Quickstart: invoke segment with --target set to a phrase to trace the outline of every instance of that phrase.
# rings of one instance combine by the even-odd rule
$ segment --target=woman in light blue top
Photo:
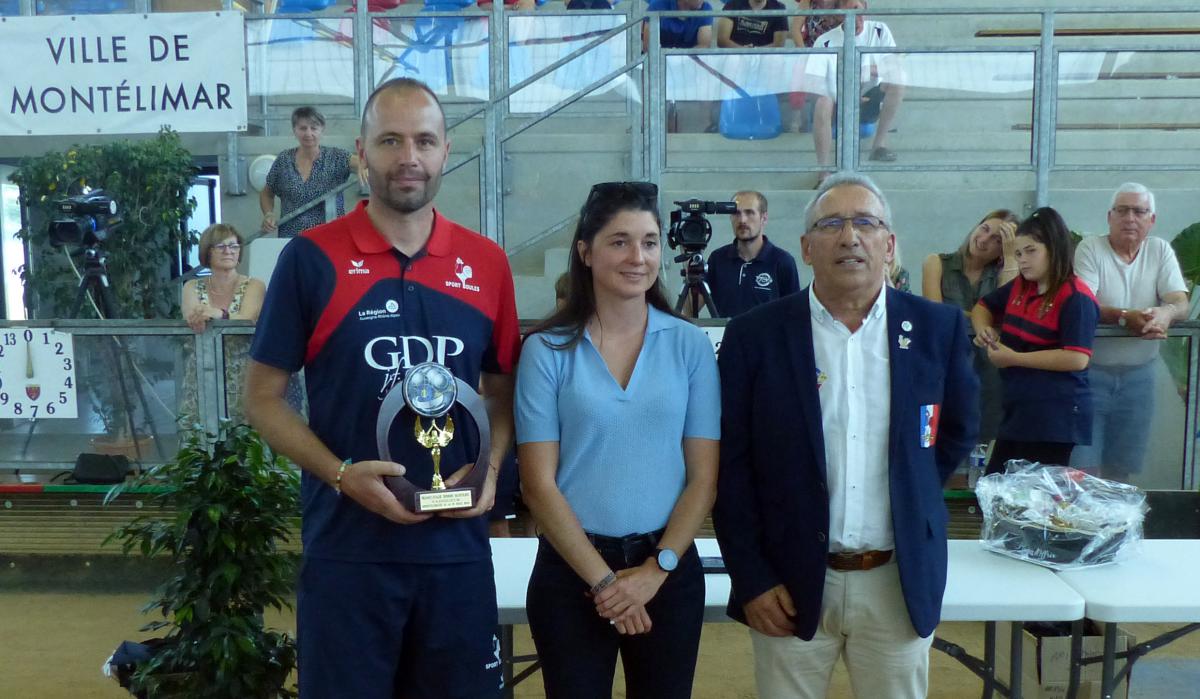
[[[548,698],[610,698],[618,650],[625,670],[628,697],[690,698],[704,605],[703,572],[692,540],[714,501],[719,439],[719,381],[712,346],[703,332],[672,312],[658,278],[661,250],[656,186],[646,183],[607,183],[594,186],[581,212],[568,269],[568,293],[564,306],[528,336],[522,352],[516,388],[517,440],[523,495],[543,534],[528,591],[527,609]]]

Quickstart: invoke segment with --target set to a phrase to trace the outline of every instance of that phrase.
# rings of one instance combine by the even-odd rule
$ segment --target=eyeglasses
[[[632,195],[648,199],[656,200],[658,195],[658,185],[648,182],[607,182],[594,184],[585,203],[585,208],[599,198],[620,195]]]
[[[864,215],[851,217],[828,217],[817,220],[811,229],[823,233],[840,233],[847,222],[857,231],[868,233],[887,228],[886,222],[877,217]]]
[[[1141,218],[1151,213],[1150,209],[1146,208],[1121,205],[1113,207],[1111,211],[1119,217],[1123,217],[1131,213],[1137,218]]]
[[[239,252],[242,246],[237,243],[221,243],[213,245],[214,248],[223,252],[235,253]]]

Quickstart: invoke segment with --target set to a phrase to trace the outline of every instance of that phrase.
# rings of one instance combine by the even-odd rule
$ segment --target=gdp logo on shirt
[[[445,365],[447,359],[461,354],[465,348],[464,342],[459,338],[451,336],[435,336],[431,338],[419,336],[381,336],[373,338],[364,346],[364,359],[368,366],[384,373],[379,396],[381,399],[393,385],[402,379],[405,371],[424,362],[432,361]]]

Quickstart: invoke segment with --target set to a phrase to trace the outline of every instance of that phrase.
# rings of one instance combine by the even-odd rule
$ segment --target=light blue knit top
[[[720,404],[719,379],[711,343],[701,328],[650,307],[645,339],[627,387],[623,390],[612,375],[588,333],[570,350],[557,350],[546,343],[562,344],[565,335],[542,332],[527,339],[522,350],[516,386],[516,426],[518,443],[559,441],[558,486],[587,532],[614,537],[663,529],[686,483],[682,438],[720,439]]]

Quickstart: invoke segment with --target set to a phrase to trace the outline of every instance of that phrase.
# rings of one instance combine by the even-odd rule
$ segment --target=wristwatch
[[[672,550],[668,548],[658,549],[656,560],[657,564],[661,570],[669,573],[676,569],[679,561],[677,554]]]
[[[1123,327],[1127,327],[1127,310],[1122,309],[1117,322],[1118,326]]]

